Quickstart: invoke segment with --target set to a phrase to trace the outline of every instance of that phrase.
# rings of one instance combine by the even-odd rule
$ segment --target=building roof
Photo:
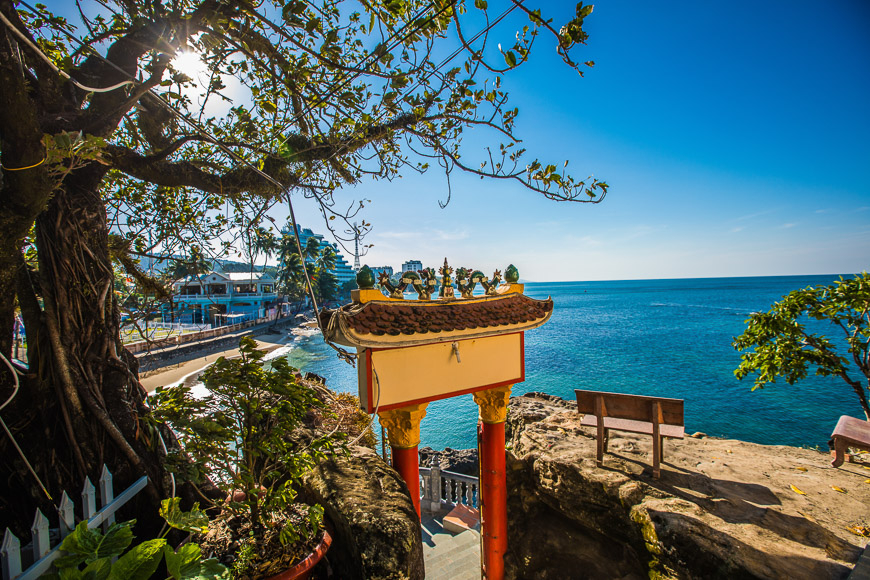
[[[235,282],[256,281],[271,281],[275,279],[272,276],[264,272],[232,272],[222,274],[230,280]]]
[[[321,327],[325,329],[329,339],[344,345],[367,347],[389,347],[431,343],[461,338],[472,338],[527,330],[544,324],[553,312],[553,299],[535,300],[520,293],[512,292],[507,294],[463,300],[439,301],[377,301],[348,305],[336,310],[321,311]]]
[[[214,277],[222,279],[221,282],[227,281],[236,282],[274,282],[274,277],[264,272],[232,272],[230,273],[213,271],[198,277],[189,276],[174,283],[176,285],[186,285],[195,284],[199,282],[210,282],[209,278]]]

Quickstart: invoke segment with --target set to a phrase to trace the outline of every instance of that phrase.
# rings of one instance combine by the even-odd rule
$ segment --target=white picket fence
[[[52,562],[60,556],[59,548],[60,542],[76,527],[75,506],[65,490],[57,507],[59,526],[54,530],[49,530],[49,519],[37,508],[31,530],[32,538],[22,554],[20,541],[7,527],[0,550],[0,568],[2,568],[2,580],[34,580],[50,570]],[[145,475],[116,497],[114,497],[112,475],[104,464],[99,483],[101,509],[97,512],[96,501],[96,488],[87,477],[81,495],[82,501],[80,521],[87,521],[88,528],[92,529],[102,524],[105,530],[115,521],[114,514],[122,506],[128,502],[147,485],[149,479]],[[57,545],[51,548],[50,543],[51,539],[57,539]],[[22,572],[22,565],[28,566]]]

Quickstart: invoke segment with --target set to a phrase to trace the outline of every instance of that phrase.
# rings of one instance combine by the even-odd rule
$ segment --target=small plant
[[[200,547],[194,543],[187,543],[174,550],[167,542],[165,536],[171,527],[190,533],[204,533],[208,528],[208,518],[195,503],[191,512],[182,512],[179,507],[180,498],[163,499],[160,514],[169,526],[159,538],[147,540],[127,550],[134,538],[132,530],[135,520],[112,524],[104,534],[98,529],[88,529],[86,520],[82,522],[63,540],[60,549],[64,555],[53,562],[57,573],[47,574],[42,578],[58,580],[149,580],[165,557],[168,575],[175,580],[213,580],[230,578],[229,570],[214,559],[203,559]]]
[[[193,398],[189,387],[159,389],[155,395],[155,415],[173,425],[184,448],[185,457],[176,460],[177,473],[183,472],[197,483],[209,478],[226,494],[227,502],[221,505],[222,513],[212,524],[203,545],[217,552],[228,550],[236,553],[224,561],[237,568],[248,559],[247,572],[237,570],[240,577],[271,574],[304,557],[321,534],[323,509],[319,506],[310,506],[296,501],[301,477],[319,461],[334,452],[344,435],[317,436],[302,423],[310,411],[324,412],[324,406],[314,391],[297,380],[297,372],[283,357],[273,360],[268,368],[263,359],[265,353],[257,349],[254,339],[245,336],[240,342],[240,358],[221,358],[203,373],[202,379],[208,394],[200,399]],[[253,541],[257,549],[243,548]]]

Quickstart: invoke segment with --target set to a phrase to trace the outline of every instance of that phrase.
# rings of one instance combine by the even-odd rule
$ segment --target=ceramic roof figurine
[[[444,291],[444,282],[449,283],[451,270],[446,261],[440,272],[442,279],[441,300],[429,300],[430,294],[421,287],[419,276],[414,275],[415,286],[423,300],[399,300],[393,287],[389,298],[373,288],[354,291],[354,302],[335,310],[321,311],[321,327],[327,330],[327,339],[340,344],[365,348],[406,346],[480,337],[523,331],[543,325],[553,313],[553,299],[537,300],[523,294],[523,285],[515,283],[519,276],[513,264],[505,270],[510,282],[497,287],[500,276],[498,269],[490,282],[478,270],[469,275],[469,269],[461,268],[457,274],[462,277],[459,286],[463,298]],[[486,290],[486,295],[474,297],[470,293],[478,281]]]

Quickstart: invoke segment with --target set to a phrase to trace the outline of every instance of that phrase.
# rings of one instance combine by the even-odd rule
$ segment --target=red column
[[[419,518],[420,514],[419,471],[418,446],[420,442],[420,421],[425,417],[427,403],[420,403],[378,413],[381,425],[386,428],[393,459],[393,466],[407,484],[414,508]]]
[[[480,469],[482,512],[483,559],[484,575],[485,580],[502,580],[504,576],[504,556],[507,549],[507,522],[505,456],[505,433],[504,422],[494,423],[483,422],[482,427]]]
[[[397,448],[391,446],[393,467],[400,475],[407,484],[413,504],[419,518],[420,516],[419,467],[418,445],[411,448]]]

